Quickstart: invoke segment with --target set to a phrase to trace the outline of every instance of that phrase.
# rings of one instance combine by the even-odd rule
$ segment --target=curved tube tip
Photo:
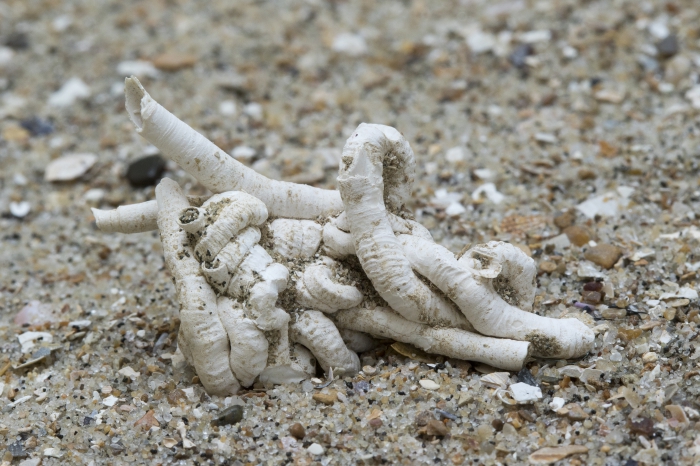
[[[349,309],[354,307],[360,305],[363,300],[364,296],[356,287],[337,283],[331,278],[331,271],[328,267],[320,265],[315,265],[307,268],[303,275],[303,280],[306,288],[313,298],[319,301],[319,305],[329,309],[330,313],[342,309]]]
[[[95,208],[91,208],[97,227],[102,231],[106,233],[115,232],[118,225],[118,218],[116,210],[104,210]]]
[[[93,212],[92,213],[93,217],[95,217],[95,222],[100,230],[106,232],[106,228],[108,220],[110,211],[108,210],[97,209],[93,207],[89,209]]]
[[[595,333],[586,324],[575,318],[555,319],[556,326],[541,330],[532,331],[524,338],[531,343],[533,347],[532,354],[536,357],[559,359],[573,359],[581,357],[585,355],[592,349],[595,339]]]
[[[228,268],[225,263],[216,260],[210,264],[206,262],[201,262],[201,270],[203,275],[209,284],[215,288],[219,293],[223,293],[228,286],[231,278]]]
[[[573,347],[570,352],[572,358],[577,358],[585,356],[593,347],[595,340],[595,332],[583,322],[578,321],[581,325],[572,326],[576,334]],[[577,329],[574,327],[580,327]]]
[[[142,101],[148,94],[135,76],[132,76],[125,79],[125,106],[131,120],[140,132],[143,126],[143,119],[141,115]]]
[[[195,207],[187,207],[178,213],[177,222],[180,227],[188,233],[193,234],[197,234],[204,229],[205,223],[205,212],[203,209]]]

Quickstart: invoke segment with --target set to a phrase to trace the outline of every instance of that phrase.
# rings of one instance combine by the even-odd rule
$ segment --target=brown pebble
[[[654,421],[647,417],[641,417],[638,421],[634,421],[628,420],[627,426],[631,434],[638,434],[646,436],[647,438],[651,438],[654,433]]]
[[[154,58],[152,62],[155,67],[161,70],[168,71],[176,71],[194,66],[197,61],[196,56],[190,54],[172,53],[165,53]]]
[[[668,405],[664,408],[671,414],[671,418],[668,420],[671,427],[686,426],[689,424],[689,420],[682,406],[678,405]]]
[[[521,419],[518,413],[516,412],[509,412],[506,416],[506,422],[510,424],[515,428],[517,429],[521,428],[523,424]]]
[[[603,299],[603,293],[596,291],[582,291],[582,302],[590,304],[600,304]]]
[[[618,152],[617,148],[612,145],[604,140],[600,140],[602,141],[599,141],[599,150],[601,155],[605,157],[613,157],[618,154],[616,153]],[[599,99],[602,100],[607,100],[605,99]]]
[[[518,411],[519,416],[523,419],[529,422],[533,422],[538,418],[531,412],[523,409]]]
[[[15,142],[25,142],[30,138],[30,133],[25,129],[19,126],[11,125],[4,129],[2,134],[2,138],[8,141]]]
[[[584,258],[606,269],[611,269],[623,253],[617,246],[601,243],[587,250],[584,254]]]
[[[603,283],[601,282],[589,282],[585,284],[584,285],[584,291],[597,291],[597,292],[601,291],[603,287]]]
[[[677,309],[673,308],[669,308],[671,309],[666,309],[663,313],[663,317],[667,320],[672,322],[675,318],[677,313]],[[684,300],[687,301],[689,300]]]
[[[568,446],[556,447],[546,447],[532,453],[528,458],[531,464],[550,464],[561,460],[567,457],[575,454],[586,453],[588,452],[588,448],[581,445],[566,445]]]
[[[642,335],[643,331],[640,329],[618,329],[618,335],[625,341],[630,341],[635,339]]]
[[[574,421],[581,421],[587,419],[588,415],[578,404],[571,403],[565,406],[568,410],[568,415],[567,413],[568,418]]]
[[[414,421],[416,426],[421,427],[427,426],[430,421],[436,418],[434,416],[430,411],[425,410],[427,411],[422,411],[421,413],[417,414]]]
[[[572,243],[577,246],[580,247],[586,244],[591,240],[590,236],[588,232],[585,228],[578,226],[577,225],[566,227],[563,231],[567,236],[569,240]]]
[[[37,439],[35,436],[31,436],[25,441],[24,446],[25,449],[31,449],[35,448],[38,444]]]
[[[562,261],[557,264],[557,268],[556,271],[561,274],[565,274],[567,270],[566,262]]]
[[[140,427],[144,430],[148,430],[152,427],[158,427],[159,423],[156,419],[154,415],[155,414],[154,410],[149,410],[144,416],[135,422],[134,427]]]
[[[559,383],[560,387],[565,389],[568,388],[571,382],[571,380],[569,376],[564,376],[562,380]]]
[[[428,423],[423,429],[422,428],[420,432],[428,436],[443,437],[449,434],[449,429],[441,422],[435,419],[431,419]]]
[[[170,392],[167,397],[167,400],[170,405],[174,405],[179,404],[180,401],[185,399],[186,395],[183,390],[179,389],[175,389]]]
[[[376,429],[382,426],[383,424],[382,420],[378,418],[374,418],[376,419],[372,419],[368,422],[369,426],[375,429]]]
[[[551,273],[557,270],[557,264],[553,262],[549,261],[543,261],[540,265],[539,267],[542,272],[547,273]]]
[[[500,228],[503,232],[512,233],[515,235],[525,235],[528,233],[538,232],[546,228],[548,221],[547,217],[539,215],[529,216],[511,215],[504,218],[500,224]]]
[[[575,220],[575,213],[572,209],[567,209],[567,210],[558,214],[554,217],[553,221],[556,226],[562,230],[573,225]]]
[[[502,420],[498,419],[494,419],[491,423],[492,427],[498,432],[502,431],[503,427],[504,427],[504,423]]]
[[[586,168],[582,168],[578,170],[578,177],[582,180],[591,180],[596,178],[597,176],[597,172],[593,170]]]
[[[325,393],[322,392],[314,394],[312,397],[315,401],[328,405],[332,405],[337,399],[337,390],[330,390],[329,392]]]
[[[300,423],[296,423],[289,427],[289,433],[294,437],[299,440],[301,440],[305,437],[306,433],[304,428]]]

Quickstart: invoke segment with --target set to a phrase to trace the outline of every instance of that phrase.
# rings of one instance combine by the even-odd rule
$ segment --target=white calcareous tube
[[[188,246],[187,233],[179,228],[177,221],[179,212],[190,205],[176,182],[166,178],[162,180],[155,190],[158,204],[158,227],[161,233],[166,265],[175,279],[177,299],[181,306],[180,313],[181,324],[178,338],[186,359],[191,362],[208,393],[223,396],[236,394],[240,386],[228,363],[230,352],[228,335],[218,315],[217,297],[200,272],[200,266]],[[222,357],[227,363],[221,363]]]
[[[359,305],[363,300],[363,295],[356,287],[337,283],[332,277],[332,270],[327,264],[317,264],[306,267],[301,279],[296,282],[299,304],[329,313],[333,313],[341,309],[348,309]]]
[[[412,266],[421,274],[437,286],[452,300],[456,303],[476,330],[484,335],[528,341],[532,343],[532,351],[535,356],[551,358],[573,358],[583,356],[592,348],[595,336],[592,330],[582,322],[576,319],[555,319],[536,315],[518,308],[506,302],[495,290],[491,278],[482,277],[473,270],[458,261],[450,251],[435,243],[408,235],[400,235],[399,239]],[[504,243],[488,244],[494,258],[515,259],[514,265],[523,257],[517,253],[515,248]],[[533,289],[532,279],[528,277],[528,281],[512,281],[514,296],[529,294],[528,288]]]
[[[219,315],[229,338],[230,346],[229,364],[236,377],[244,387],[249,387],[262,372],[267,364],[269,344],[264,334],[237,304],[234,300],[227,297],[219,297],[218,302]]]
[[[97,227],[104,232],[135,233],[154,230],[158,228],[157,222],[158,214],[158,203],[154,200],[130,206],[121,206],[113,210],[105,210],[94,208],[91,209],[95,219]]]
[[[254,227],[247,227],[242,230],[238,236],[221,250],[214,260],[209,263],[202,262],[202,270],[209,283],[216,288],[218,292],[223,293],[227,291],[234,273],[254,246],[255,247],[260,239],[260,232],[258,228]]]
[[[158,205],[156,200],[135,204],[120,206],[116,209],[110,210],[105,210],[93,208],[91,210],[95,218],[97,227],[103,232],[108,233],[115,232],[128,234],[151,231],[158,229]],[[206,197],[196,196],[187,196],[190,205],[199,206],[206,200]]]
[[[410,193],[415,163],[411,148],[401,134],[392,127],[362,123],[345,144],[338,182],[357,256],[365,272],[378,292],[394,310],[410,321],[455,328],[469,328],[468,322],[450,301],[435,292],[415,275],[394,233],[387,210],[398,214],[402,211]]]
[[[267,210],[264,204],[258,199],[248,194],[241,192],[229,192],[212,196],[202,207],[207,213],[206,228],[205,232],[199,239],[195,247],[195,254],[200,261],[210,261],[244,228],[248,226],[260,226],[267,218]]]
[[[320,215],[325,216],[342,211],[342,203],[338,192],[292,183],[272,180],[245,166],[231,157],[213,143],[164,108],[151,97],[135,77],[130,77],[125,80],[126,109],[139,134],[162,151],[163,155],[173,161],[213,192],[218,193],[227,191],[240,190],[252,195],[261,200],[266,205],[271,216],[276,217],[314,219]]]
[[[272,234],[272,248],[274,252],[288,259],[307,259],[312,257],[317,252],[321,239],[321,225],[314,221],[308,220],[282,219],[275,219],[269,224],[269,228]]]
[[[323,243],[323,252],[330,257],[337,259],[341,259],[355,254],[354,244],[351,234],[340,229],[331,221],[324,225],[322,233]]]
[[[357,373],[361,367],[357,354],[347,348],[338,330],[331,320],[319,311],[302,311],[291,325],[291,336],[292,340],[305,346],[315,355],[320,365],[326,372],[332,367],[334,371],[349,375]]]
[[[458,261],[479,276],[486,278],[493,278],[492,284],[501,297],[511,305],[527,311],[531,311],[536,291],[536,278],[537,268],[534,261],[521,250],[512,244],[498,241],[492,241],[488,243],[475,246],[468,250]]]
[[[460,359],[482,362],[498,368],[517,371],[522,368],[530,354],[530,343],[521,341],[493,338],[458,329],[436,327],[409,321],[387,308],[365,309],[355,308],[355,309],[340,311],[333,315],[333,319],[339,327],[369,333],[374,336],[391,339],[411,344],[427,352]]]

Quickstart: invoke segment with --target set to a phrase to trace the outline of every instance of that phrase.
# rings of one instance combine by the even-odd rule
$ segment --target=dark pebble
[[[670,34],[670,35],[658,42],[656,45],[657,50],[660,56],[664,58],[669,58],[677,54],[679,50],[679,45],[677,36],[674,34]]]
[[[539,386],[536,380],[528,368],[524,367],[517,373],[517,378],[518,382],[526,383],[531,386],[537,387]]]
[[[603,287],[603,286],[602,282],[589,282],[584,285],[584,291],[601,291]]]
[[[211,426],[218,426],[231,425],[235,424],[239,422],[243,419],[243,407],[239,405],[234,405],[224,410],[221,415],[211,421]]]
[[[654,427],[654,421],[647,417],[643,417],[638,421],[628,421],[628,427],[631,434],[640,434],[646,436],[649,440],[655,432]]]
[[[511,54],[509,58],[511,64],[517,68],[523,68],[526,64],[526,58],[534,53],[534,50],[532,46],[528,44],[519,44],[514,50]]]
[[[22,32],[12,32],[5,40],[4,45],[11,48],[15,50],[21,50],[29,48],[29,40],[27,34]]]
[[[133,187],[145,187],[154,185],[161,177],[165,169],[165,161],[160,155],[153,155],[141,158],[131,163],[128,168],[126,173],[126,177],[129,183]]]
[[[15,458],[22,458],[27,456],[27,452],[24,449],[22,444],[19,440],[15,442],[8,445],[8,450],[11,455]]]
[[[20,123],[21,127],[29,131],[32,136],[41,136],[50,134],[54,131],[54,127],[49,121],[41,119],[41,118],[34,116],[21,121]]]

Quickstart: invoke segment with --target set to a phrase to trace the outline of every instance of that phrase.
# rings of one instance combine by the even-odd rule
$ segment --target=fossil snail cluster
[[[106,232],[132,233],[159,229],[167,266],[175,280],[181,323],[178,346],[210,394],[229,395],[258,381],[265,383],[295,382],[314,374],[316,360],[324,370],[351,374],[360,370],[357,353],[371,348],[380,337],[412,344],[426,351],[456,358],[480,361],[505,370],[519,370],[530,357],[573,358],[582,356],[592,348],[594,333],[578,318],[554,319],[530,313],[535,293],[535,262],[511,244],[496,241],[471,248],[459,258],[433,241],[428,230],[413,220],[405,205],[410,199],[415,167],[415,157],[406,139],[392,127],[362,123],[346,141],[336,191],[271,180],[240,164],[152,99],[135,78],[126,79],[126,108],[139,133],[215,194],[206,200],[186,197],[176,182],[164,178],[156,189],[156,200],[107,211],[93,210],[98,227]]]

